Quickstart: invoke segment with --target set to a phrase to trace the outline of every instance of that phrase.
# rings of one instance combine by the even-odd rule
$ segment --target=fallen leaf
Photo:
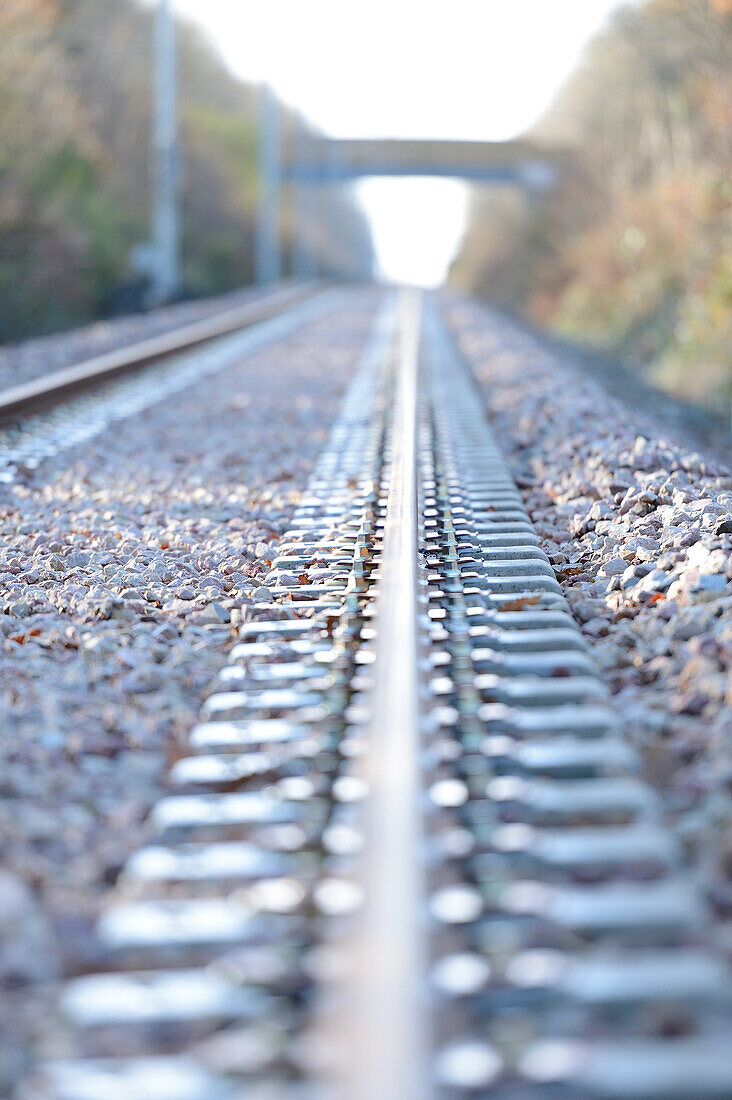
[[[22,646],[29,638],[40,636],[41,632],[40,628],[32,628],[26,632],[8,636],[10,640]]]
[[[524,597],[509,601],[501,605],[501,610],[506,611],[520,611],[537,604],[542,596],[537,595],[536,596]]]

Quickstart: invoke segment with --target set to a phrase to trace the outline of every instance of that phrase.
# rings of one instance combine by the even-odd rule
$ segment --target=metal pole
[[[294,145],[295,149],[295,160],[293,174],[293,249],[292,272],[295,279],[307,279],[312,277],[311,260],[311,236],[313,232],[311,202],[312,183],[303,176],[303,169],[307,162],[309,147],[308,132],[306,127],[298,118]]]
[[[270,87],[264,84],[260,96],[259,168],[259,193],[256,262],[256,281],[261,285],[279,281],[282,275],[281,262],[280,219],[281,185],[281,149],[279,105]]]
[[[326,208],[327,204],[324,167],[323,138],[319,135],[318,140],[313,142],[312,153],[313,162],[316,166],[312,197],[313,201],[312,206],[315,222],[315,230],[316,252],[315,257],[316,275],[321,277],[328,274],[326,250],[327,246],[326,237]]]
[[[326,183],[325,191],[326,211],[326,255],[329,274],[336,274],[341,270],[339,239],[339,216],[338,201],[340,197],[340,192],[337,186],[338,175],[339,155],[337,143],[333,138],[329,140],[326,147],[325,175]]]
[[[155,94],[153,126],[154,190],[153,235],[154,252],[152,269],[151,298],[154,304],[160,304],[173,298],[180,286],[178,183],[179,158],[177,124],[177,88],[175,23],[171,9],[171,0],[159,0],[155,21]]]

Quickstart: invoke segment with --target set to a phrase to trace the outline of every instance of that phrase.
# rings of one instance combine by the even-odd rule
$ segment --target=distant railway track
[[[191,386],[202,386],[206,378],[237,364],[241,357],[269,344],[282,340],[307,323],[333,311],[342,300],[338,291],[325,289],[316,284],[277,290],[239,308],[145,341],[133,344],[41,378],[0,395],[0,406],[5,408],[5,422],[0,428],[0,484],[12,484],[20,473],[32,474],[44,459],[108,431],[110,425],[136,415]]]
[[[476,399],[474,384],[433,307],[407,293],[387,303],[268,580],[275,602],[245,624],[183,756],[170,769],[171,792],[154,807],[155,842],[131,856],[97,929],[107,962],[65,983],[61,1003],[78,1036],[78,1056],[46,1065],[26,1095],[57,1100],[216,1100],[243,1096],[401,1100],[482,1096],[505,1100],[721,1100],[732,1095],[729,973],[707,940],[708,915],[623,731]]]
[[[117,378],[128,375],[177,353],[181,353],[265,320],[305,300],[317,291],[318,284],[295,285],[260,295],[236,308],[230,308],[199,321],[178,326],[166,332],[93,357],[28,382],[0,391],[0,425],[51,407],[71,397]]]

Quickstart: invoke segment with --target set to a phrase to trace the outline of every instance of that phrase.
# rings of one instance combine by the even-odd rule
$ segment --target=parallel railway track
[[[708,915],[629,746],[490,431],[468,373],[433,307],[408,293],[385,304],[344,406],[268,578],[276,602],[246,624],[170,778],[172,792],[153,809],[156,842],[132,855],[98,927],[105,964],[66,983],[60,1000],[73,1029],[74,1055],[44,1066],[23,1096],[61,1100],[208,1100],[274,1097],[403,1100],[487,1095],[501,1100],[719,1098],[732,1095],[729,975],[708,942]]]
[[[338,292],[309,284],[302,284],[265,294],[244,305],[139,343],[132,344],[0,393],[0,484],[14,481],[19,471],[33,472],[45,458],[106,432],[113,423],[135,415],[191,385],[204,385],[207,377],[236,364],[237,360],[258,348],[287,337],[305,323],[335,310],[340,300]]]
[[[25,383],[10,387],[0,393],[0,427],[16,419],[51,407],[78,393],[97,387],[115,378],[132,374],[177,353],[187,351],[272,317],[301,302],[314,293],[317,284],[297,284],[277,291],[260,295],[238,307],[228,309],[199,321],[179,326],[169,331],[100,355]]]

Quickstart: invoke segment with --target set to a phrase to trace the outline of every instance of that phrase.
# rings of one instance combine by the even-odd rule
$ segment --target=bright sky
[[[202,25],[234,72],[247,81],[269,82],[284,101],[298,108],[326,133],[336,136],[412,137],[499,140],[514,136],[537,120],[578,61],[589,38],[601,27],[619,0],[368,0],[173,0],[175,9]],[[433,286],[442,279],[464,228],[468,189],[451,180],[367,180],[359,184],[359,195],[371,218],[382,272],[390,278]]]

